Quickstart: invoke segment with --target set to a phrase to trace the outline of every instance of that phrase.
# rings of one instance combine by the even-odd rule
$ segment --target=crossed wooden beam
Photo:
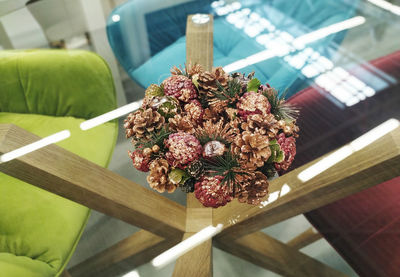
[[[176,263],[173,276],[212,276],[212,245],[264,268],[285,276],[344,276],[344,274],[298,251],[302,247],[321,237],[310,229],[287,244],[281,242],[260,231],[262,229],[292,217],[318,208],[352,194],[391,179],[400,175],[400,128],[397,128],[363,149],[355,152],[305,183],[298,178],[299,173],[331,154],[331,152],[270,182],[270,193],[274,198],[266,197],[260,206],[252,206],[234,201],[223,207],[217,209],[205,208],[194,198],[193,194],[188,194],[186,208],[111,171],[88,161],[55,145],[51,145],[6,163],[0,164],[0,171],[46,190],[143,229],[70,269],[69,274],[74,277],[81,276],[111,276],[128,265],[132,269],[149,261],[172,246],[208,225],[224,224],[224,230],[211,240],[205,242],[179,258]],[[202,63],[208,70],[212,64],[212,25],[212,17],[207,24],[195,25],[189,16],[187,31],[188,60]],[[40,138],[25,130],[10,124],[0,124],[0,155],[35,141]]]

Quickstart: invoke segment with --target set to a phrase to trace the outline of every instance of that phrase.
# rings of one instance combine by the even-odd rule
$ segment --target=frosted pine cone
[[[195,195],[198,200],[206,207],[211,207],[216,208],[225,205],[232,200],[232,194],[227,186],[222,186],[221,183],[224,177],[220,176],[214,176],[212,177],[203,177],[200,181],[195,184]]]
[[[143,151],[138,149],[133,152],[128,151],[130,158],[132,159],[133,165],[137,170],[145,172],[148,172],[149,170],[150,155],[144,155]]]
[[[202,147],[200,143],[197,138],[192,135],[183,132],[174,133],[170,135],[165,141],[165,146],[170,150],[166,153],[166,157],[169,163],[174,167],[184,168],[188,164],[193,161],[198,159],[202,152]]]
[[[222,68],[223,67],[215,67],[211,72],[207,71],[200,73],[198,79],[199,87],[206,91],[209,90],[218,90],[217,81],[224,87],[226,87],[228,83],[229,77]]]
[[[168,120],[170,129],[174,131],[178,131],[187,133],[192,134],[195,132],[195,124],[189,116],[182,116],[181,114],[177,114],[172,118],[171,118]]]
[[[296,154],[296,141],[294,137],[286,137],[284,133],[282,133],[278,135],[277,140],[278,144],[279,144],[281,149],[284,153],[285,157],[283,161],[280,163],[275,163],[275,168],[279,171],[287,171],[293,161]]]
[[[270,103],[266,97],[259,93],[250,91],[251,92],[246,92],[239,100],[237,104],[237,108],[239,109],[238,113],[240,117],[244,120],[246,120],[248,115],[255,114],[261,114],[266,115],[270,113],[271,107]]]
[[[124,127],[126,130],[126,137],[128,138],[133,136],[137,138],[150,138],[152,133],[162,128],[165,122],[165,118],[160,115],[157,111],[154,111],[150,108],[144,110],[139,110],[133,113],[130,113],[124,121]]]
[[[184,105],[184,110],[186,114],[192,121],[197,122],[195,123],[201,122],[202,118],[203,118],[204,110],[199,101],[197,100],[193,100],[189,103]]]
[[[263,166],[265,161],[267,161],[271,154],[268,137],[264,135],[258,134],[253,134],[248,131],[243,131],[240,135],[236,136],[231,146],[231,150],[233,154],[237,155],[239,159],[239,163],[246,169],[254,170],[259,167]]]
[[[247,116],[247,121],[243,121],[241,124],[241,128],[246,131],[250,131],[252,133],[258,133],[263,135],[267,135],[271,138],[275,138],[279,130],[279,125],[277,124],[278,122],[275,118],[273,114],[261,115],[263,114],[253,114]]]
[[[167,190],[169,194],[170,193],[174,192],[177,186],[169,181],[168,175],[169,173],[169,165],[166,159],[156,159],[150,163],[149,170],[150,168],[150,173],[147,177],[147,182],[149,183],[150,187],[159,192],[162,193]]]
[[[170,96],[172,96],[182,101],[183,102],[188,102],[192,99],[196,98],[197,96],[197,91],[194,85],[191,80],[187,77],[182,75],[174,75],[170,77],[169,77],[162,82],[163,86],[165,95]]]
[[[256,205],[260,203],[262,198],[268,194],[268,189],[269,185],[267,177],[262,172],[257,171],[252,174],[239,176],[243,179],[239,182],[241,185],[237,194],[238,201],[242,203],[246,203]]]

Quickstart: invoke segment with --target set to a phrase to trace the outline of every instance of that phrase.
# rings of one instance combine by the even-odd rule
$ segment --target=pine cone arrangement
[[[172,75],[163,81],[161,85],[153,84],[147,88],[141,109],[129,114],[124,122],[127,138],[131,138],[134,149],[129,155],[135,168],[149,173],[147,180],[151,188],[161,193],[166,191],[172,193],[178,186],[186,193],[194,192],[195,196],[204,206],[216,208],[225,205],[236,197],[240,202],[255,205],[259,204],[262,198],[268,195],[268,176],[274,176],[277,172],[281,173],[289,168],[296,153],[296,140],[299,130],[296,121],[298,111],[288,104],[269,84],[263,85],[252,73],[248,75],[237,73],[228,74],[220,67],[214,68],[209,72],[198,65],[187,64],[184,69],[175,67],[171,70]]]

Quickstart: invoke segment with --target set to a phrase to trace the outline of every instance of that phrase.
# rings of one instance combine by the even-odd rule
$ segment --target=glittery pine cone
[[[138,150],[136,150],[132,152],[128,151],[130,158],[132,159],[133,165],[137,170],[145,172],[148,172],[149,170],[150,155],[145,155],[142,150],[136,149]]]
[[[253,134],[248,131],[243,131],[240,135],[236,136],[231,146],[232,153],[238,156],[238,161],[245,169],[254,170],[259,167],[263,166],[265,161],[267,161],[271,154],[268,137],[264,135],[258,134]]]
[[[206,136],[212,138],[217,139],[217,137],[227,141],[228,142],[232,142],[235,137],[241,132],[238,128],[234,127],[227,123],[226,122],[225,124],[223,119],[221,119],[217,122],[213,122],[215,121],[209,120],[203,121],[203,126],[197,126],[195,130],[195,135],[198,137]]]
[[[292,121],[288,122],[284,120],[279,120],[277,123],[279,127],[283,132],[286,136],[294,136],[296,139],[298,136],[299,128],[295,123],[295,121]]]
[[[192,135],[182,132],[177,132],[179,133],[174,133],[170,135],[164,142],[169,151],[166,153],[166,157],[169,163],[174,167],[184,168],[188,164],[193,161],[198,159],[200,156],[202,151],[202,147],[200,143],[197,138]]]
[[[186,169],[187,172],[193,177],[197,178],[203,174],[204,170],[204,164],[200,160],[196,160],[190,164],[189,165]]]
[[[263,114],[253,114],[247,116],[247,121],[243,121],[241,124],[241,128],[246,131],[248,131],[252,133],[258,133],[262,135],[268,135],[270,139],[271,138],[275,138],[280,128],[280,126],[275,118],[273,114],[261,115]]]
[[[169,77],[162,82],[163,86],[165,95],[170,96],[172,96],[182,101],[183,102],[188,102],[192,99],[193,99],[197,97],[197,92],[196,88],[192,82],[188,77],[181,75],[174,75],[170,77]]]
[[[239,202],[257,205],[260,203],[262,198],[268,194],[268,189],[269,185],[267,177],[262,172],[257,171],[249,175],[241,175],[240,185],[238,192],[235,196],[237,197]]]
[[[171,118],[168,120],[169,126],[172,131],[180,132],[184,132],[189,134],[193,134],[195,131],[195,122],[188,116],[182,116],[181,114],[177,114],[172,118]]]
[[[221,182],[224,178],[221,176],[216,176],[210,177],[204,176],[200,181],[195,184],[195,195],[198,200],[206,207],[211,207],[216,208],[225,205],[232,200],[232,194],[227,185],[221,186]]]
[[[226,87],[228,83],[229,77],[222,68],[223,67],[215,67],[211,72],[207,71],[200,73],[198,77],[198,81],[199,87],[206,91],[209,90],[216,90],[218,89],[217,82],[218,82],[224,87]]]
[[[200,123],[203,117],[204,111],[204,110],[199,101],[197,100],[193,100],[189,103],[184,105],[184,110],[186,114],[192,121],[198,123],[199,121]]]
[[[150,138],[152,133],[162,128],[165,122],[165,118],[160,115],[157,111],[153,111],[150,107],[149,109],[143,110],[141,109],[133,113],[130,113],[124,121],[124,127],[126,130],[126,138],[132,137],[139,138]]]
[[[279,171],[287,171],[293,161],[296,154],[296,141],[294,137],[286,137],[284,133],[280,133],[277,138],[277,141],[280,146],[281,150],[283,151],[285,156],[284,160],[280,163],[275,163],[275,168]]]
[[[149,167],[150,171],[149,175],[147,177],[147,182],[149,183],[150,187],[159,192],[162,193],[166,190],[169,194],[170,193],[174,192],[177,186],[169,181],[168,175],[169,171],[169,163],[164,159],[159,158],[159,159],[154,160],[151,162]]]
[[[247,116],[254,114],[261,114],[266,115],[270,113],[271,107],[270,103],[266,97],[259,93],[250,91],[251,92],[246,92],[239,100],[237,104],[237,108],[239,109],[238,113],[240,117],[244,120],[247,120]]]

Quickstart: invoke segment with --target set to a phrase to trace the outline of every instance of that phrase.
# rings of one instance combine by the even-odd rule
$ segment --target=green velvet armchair
[[[21,51],[0,51],[0,123],[11,123],[42,137],[67,129],[71,132],[71,137],[57,144],[62,147],[101,166],[108,166],[117,136],[117,122],[110,122],[83,132],[79,127],[81,122],[116,108],[116,98],[114,85],[110,70],[104,60],[94,53],[82,51],[46,50],[25,50]],[[87,222],[90,212],[88,208],[41,189],[0,172],[0,276],[15,277],[51,277],[58,276],[62,273],[76,246]]]

